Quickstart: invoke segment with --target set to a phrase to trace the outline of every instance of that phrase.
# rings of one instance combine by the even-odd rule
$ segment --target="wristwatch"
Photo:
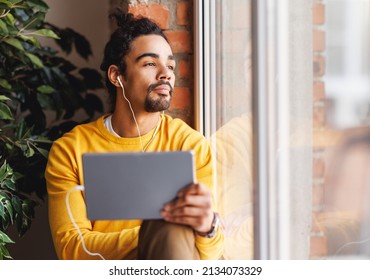
[[[216,233],[220,222],[220,218],[218,213],[214,212],[214,217],[213,219],[211,228],[209,232],[205,233],[197,232],[197,234],[203,237],[210,238],[214,237]]]

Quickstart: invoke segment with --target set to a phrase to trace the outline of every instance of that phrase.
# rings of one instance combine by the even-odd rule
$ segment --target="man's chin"
[[[147,112],[158,112],[167,110],[170,106],[170,100],[158,100],[154,101],[152,100],[145,103],[145,108]]]

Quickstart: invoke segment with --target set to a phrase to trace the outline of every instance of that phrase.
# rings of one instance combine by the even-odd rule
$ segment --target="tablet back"
[[[175,198],[178,191],[194,181],[193,151],[177,151],[175,152],[157,152],[135,153],[87,153],[82,155],[86,205],[87,209],[87,215],[90,220],[116,220],[139,219],[161,219],[160,211],[164,204]]]

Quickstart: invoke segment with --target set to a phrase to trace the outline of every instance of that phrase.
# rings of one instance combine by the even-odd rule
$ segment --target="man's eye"
[[[149,62],[151,63],[147,63],[143,66],[155,66],[155,63]]]
[[[166,67],[169,67],[167,68],[173,71],[175,68],[174,66],[170,65]]]

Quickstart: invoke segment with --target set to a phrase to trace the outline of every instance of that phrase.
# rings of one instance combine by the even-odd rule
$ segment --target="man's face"
[[[169,108],[172,97],[172,93],[175,81],[174,68],[175,70],[175,62],[171,48],[164,38],[158,35],[144,35],[135,39],[132,43],[130,52],[124,57],[127,67],[123,83],[126,96],[130,101],[135,111],[142,110],[149,112],[156,112],[165,110]]]

